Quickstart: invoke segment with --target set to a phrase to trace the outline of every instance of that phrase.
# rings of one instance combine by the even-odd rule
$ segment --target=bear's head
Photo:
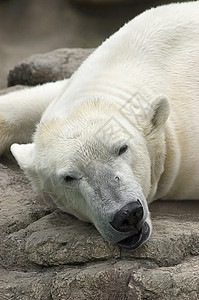
[[[157,188],[158,181],[164,168],[165,145],[164,134],[165,124],[169,114],[169,108],[168,101],[162,96],[158,96],[144,113],[139,109],[131,113],[127,107],[121,109],[116,105],[101,99],[90,100],[82,104],[66,119],[52,119],[41,123],[38,127],[32,144],[21,145],[15,144],[11,146],[11,150],[19,164],[31,181],[33,186],[36,190],[52,195],[55,203],[62,210],[71,214],[84,221],[92,222],[105,239],[128,249],[134,249],[138,247],[149,238],[152,229],[148,207],[148,203],[152,200]]]

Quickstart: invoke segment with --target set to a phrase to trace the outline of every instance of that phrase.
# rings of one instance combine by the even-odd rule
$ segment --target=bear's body
[[[31,89],[26,100],[27,91],[22,91],[4,96],[1,101],[2,129],[0,133],[3,143],[1,153],[12,142],[27,142],[27,136],[16,134],[11,138],[6,138],[10,131],[9,124],[13,122],[13,114],[8,111],[8,106],[18,98],[21,102],[22,113],[14,117],[15,123],[22,127],[25,121],[20,121],[28,109],[23,109],[25,101],[31,103],[33,96],[37,97],[34,107],[30,132],[47,104],[51,103],[44,113],[36,132],[33,144],[12,146],[12,152],[36,188],[55,194],[57,206],[85,221],[91,221],[107,240],[113,242],[121,242],[120,245],[129,248],[136,248],[150,236],[151,226],[147,203],[157,199],[199,199],[199,83],[199,1],[179,4],[173,4],[149,10],[132,20],[106,41],[86,60],[69,80],[49,84]],[[39,111],[36,109],[37,101],[41,101]],[[124,229],[126,222],[129,227]],[[57,92],[57,98],[52,101]]]

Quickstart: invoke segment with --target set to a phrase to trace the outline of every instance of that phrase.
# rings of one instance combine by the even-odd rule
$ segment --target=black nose
[[[136,228],[136,225],[142,220],[143,216],[143,208],[139,200],[126,204],[119,212],[118,211],[114,217],[113,221],[109,223],[112,225],[113,229],[114,228],[118,231],[122,232],[126,232],[131,231],[131,230]]]

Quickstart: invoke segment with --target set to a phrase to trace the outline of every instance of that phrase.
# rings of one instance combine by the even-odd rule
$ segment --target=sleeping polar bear
[[[19,164],[31,181],[35,190],[47,192],[54,197],[54,201],[59,208],[85,221],[92,222],[107,241],[118,244],[128,249],[135,249],[149,238],[152,230],[148,204],[157,199],[199,199],[199,193],[199,28],[199,1],[179,4],[172,4],[149,10],[132,20],[106,41],[85,61],[70,79],[44,85],[11,93],[0,98],[0,150],[1,154],[13,143],[30,143],[28,144],[12,144],[11,150]],[[32,144],[30,138],[38,121]]]

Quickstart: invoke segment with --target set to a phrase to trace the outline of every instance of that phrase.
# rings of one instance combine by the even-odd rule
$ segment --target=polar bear
[[[89,56],[70,79],[18,91],[0,97],[0,151],[2,155],[12,143],[11,151],[37,191],[43,191],[52,195],[57,206],[64,211],[82,220],[93,223],[98,230],[107,241],[128,249],[136,249],[150,238],[152,229],[148,204],[157,199],[199,199],[199,193],[199,75],[199,1],[167,5],[146,11],[128,23],[106,41]],[[36,125],[36,130],[31,142],[31,137]]]

